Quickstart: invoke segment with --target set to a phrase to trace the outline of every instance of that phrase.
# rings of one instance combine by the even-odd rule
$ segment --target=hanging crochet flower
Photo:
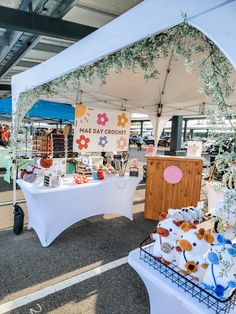
[[[124,112],[120,115],[118,115],[118,121],[117,125],[123,127],[121,128],[125,128],[126,123],[128,122],[128,118],[127,118],[125,113]]]
[[[208,260],[213,264],[219,264],[219,259],[216,253],[214,252],[209,252],[207,256]]]
[[[236,256],[236,249],[232,247],[233,248],[228,248],[228,253],[233,256]]]
[[[122,149],[123,151],[126,146],[127,148],[127,142],[126,138],[122,137],[120,137],[117,141],[117,148],[122,151]]]
[[[97,118],[97,124],[100,125],[101,125],[105,126],[108,121],[108,117],[107,117],[106,113],[102,113],[101,115],[100,113],[98,114],[97,115],[98,120]]]
[[[79,139],[76,140],[76,142],[78,145],[79,150],[82,150],[83,148],[86,149],[88,148],[88,144],[90,141],[90,139],[85,137],[84,135],[81,135]]]
[[[99,140],[99,141],[98,145],[102,146],[104,148],[108,142],[107,139],[107,137],[105,136],[101,136]]]
[[[221,285],[216,285],[215,292],[216,295],[221,298],[222,297],[224,296],[224,292],[227,290]]]

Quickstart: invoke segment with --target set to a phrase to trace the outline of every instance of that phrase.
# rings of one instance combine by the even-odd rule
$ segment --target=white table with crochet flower
[[[144,283],[146,287],[148,293],[150,306],[150,313],[153,314],[213,314],[216,312],[207,308],[207,306],[200,302],[195,298],[193,298],[190,294],[185,292],[182,288],[179,288],[176,284],[172,283],[170,279],[166,278],[163,274],[161,274],[147,263],[140,259],[140,249],[137,249],[129,253],[128,262],[131,267],[137,272]],[[236,314],[236,308],[235,308],[228,313],[230,314]]]
[[[40,240],[43,247],[47,247],[66,229],[73,224],[83,219],[100,214],[119,214],[133,220],[133,214],[132,210],[133,200],[133,196],[138,184],[141,179],[136,177],[130,177],[127,175],[123,177],[114,176],[106,177],[105,180],[99,181],[92,180],[89,183],[78,185],[74,183],[72,177],[66,177],[63,184],[57,188],[49,188],[42,185],[38,186],[20,179],[16,181],[21,188],[26,200],[28,211],[28,226],[35,230]]]

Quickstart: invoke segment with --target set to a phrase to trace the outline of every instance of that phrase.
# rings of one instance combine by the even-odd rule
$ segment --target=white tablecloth
[[[207,305],[202,304],[197,300],[180,288],[162,275],[156,270],[149,266],[149,265],[139,258],[139,248],[130,253],[128,258],[128,262],[133,269],[137,272],[143,281],[147,289],[149,297],[150,307],[150,313],[153,314],[211,314],[216,313],[205,306]],[[230,312],[230,314],[236,313],[235,309]]]
[[[73,182],[71,178],[65,178],[64,183],[60,188],[49,188],[42,186],[36,186],[22,180],[17,180],[18,184],[21,188],[25,197],[28,209],[28,223],[36,232],[41,242],[42,246],[46,247],[61,233],[72,224],[85,218],[100,214],[117,213],[127,217],[131,220],[133,219],[132,207],[133,201],[133,196],[140,179],[136,177],[131,177],[127,176],[121,177],[107,177],[102,181],[92,181],[86,184],[78,185]]]

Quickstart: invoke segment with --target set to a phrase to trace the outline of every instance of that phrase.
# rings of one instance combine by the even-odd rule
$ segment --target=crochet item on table
[[[189,222],[185,222],[181,224],[181,231],[177,240],[178,245],[176,248],[176,260],[177,264],[180,269],[181,273],[186,275],[190,274],[196,279],[201,280],[205,269],[207,267],[206,260],[204,256],[209,250],[214,240],[213,235],[209,232],[206,231],[202,228],[198,230],[196,225],[188,223]]]
[[[207,255],[207,261],[209,265],[205,272],[203,279],[203,283],[205,288],[218,297],[224,300],[230,296],[232,292],[236,287],[236,245],[232,243],[230,239],[225,239],[223,235],[218,234],[214,243],[210,251]]]
[[[162,261],[163,263],[168,264],[175,260],[176,251],[175,249],[176,245],[176,241],[178,238],[178,234],[179,236],[181,222],[174,221],[172,218],[167,218],[167,214],[162,212],[159,218],[160,220],[158,224],[157,223],[156,233],[150,235],[150,239],[155,240],[153,251],[153,255]]]

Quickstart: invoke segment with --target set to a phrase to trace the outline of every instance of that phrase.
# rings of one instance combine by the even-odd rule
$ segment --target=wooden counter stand
[[[148,219],[158,220],[161,212],[166,211],[170,208],[178,209],[187,206],[196,206],[198,201],[200,200],[201,182],[202,178],[202,169],[203,161],[200,159],[193,159],[184,157],[162,156],[156,156],[152,157],[147,157],[147,174],[146,185],[145,206],[144,217]],[[182,173],[182,178],[180,182],[173,184],[168,183],[164,178],[164,170],[170,166],[175,166],[181,169]]]

